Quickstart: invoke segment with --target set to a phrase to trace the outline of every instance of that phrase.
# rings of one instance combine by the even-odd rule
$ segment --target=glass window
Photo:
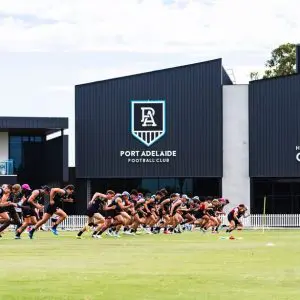
[[[22,151],[23,153],[22,137],[20,136],[10,136],[9,141],[9,158],[13,160],[14,164],[14,172],[15,172],[21,167],[22,163]]]
[[[142,179],[141,184],[138,188],[140,192],[149,193],[153,194],[154,193],[159,189],[158,180],[159,179]]]
[[[13,135],[9,137],[9,159],[12,159],[14,164],[14,173],[19,172],[20,168],[24,167],[24,147],[23,143],[28,143],[29,141],[32,143],[39,143],[43,141],[42,136],[15,136]]]
[[[191,178],[176,178],[176,188],[179,193],[191,195],[193,192],[193,179]]]
[[[177,192],[176,189],[176,185],[175,178],[160,178],[159,181],[159,189],[166,188],[168,192],[173,193],[173,192]]]
[[[208,196],[217,197],[221,196],[220,191],[221,193],[221,180],[218,178],[194,178],[193,181],[193,189],[194,195],[203,196]]]
[[[22,139],[22,137],[20,136],[10,136],[10,143],[21,143]]]

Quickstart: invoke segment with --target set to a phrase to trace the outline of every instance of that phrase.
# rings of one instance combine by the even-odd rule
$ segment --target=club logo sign
[[[156,142],[165,134],[166,130],[166,117],[165,100],[136,100],[131,102],[131,131],[132,135],[145,145],[149,147]]]

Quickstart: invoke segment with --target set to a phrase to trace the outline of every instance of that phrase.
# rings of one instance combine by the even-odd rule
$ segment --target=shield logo
[[[131,102],[131,132],[133,136],[148,147],[157,141],[165,134],[166,128],[165,100],[135,100]]]

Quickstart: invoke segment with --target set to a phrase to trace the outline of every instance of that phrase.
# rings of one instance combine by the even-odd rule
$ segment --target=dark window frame
[[[13,134],[9,133],[8,138],[8,149],[9,159],[13,159],[13,170],[14,174],[18,174],[19,170],[24,167],[24,148],[23,144],[26,143],[40,143],[44,142],[44,136],[42,135],[31,135],[25,134],[27,135],[19,134]],[[16,156],[14,153],[12,156],[12,144],[19,144],[19,146],[21,150],[17,149],[19,150],[14,149],[15,152],[19,151],[22,152],[17,154],[21,157],[18,157],[16,160]],[[17,164],[16,166],[16,162],[17,160]]]

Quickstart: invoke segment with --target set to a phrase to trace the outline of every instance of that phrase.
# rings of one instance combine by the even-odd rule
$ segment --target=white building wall
[[[223,197],[230,199],[230,207],[243,203],[250,209],[250,189],[249,166],[249,142],[248,138],[249,134],[248,129],[248,85],[230,85],[226,86],[223,86],[223,174],[222,185]]]
[[[0,132],[0,162],[4,161],[8,159],[9,159],[9,141],[8,132]]]

